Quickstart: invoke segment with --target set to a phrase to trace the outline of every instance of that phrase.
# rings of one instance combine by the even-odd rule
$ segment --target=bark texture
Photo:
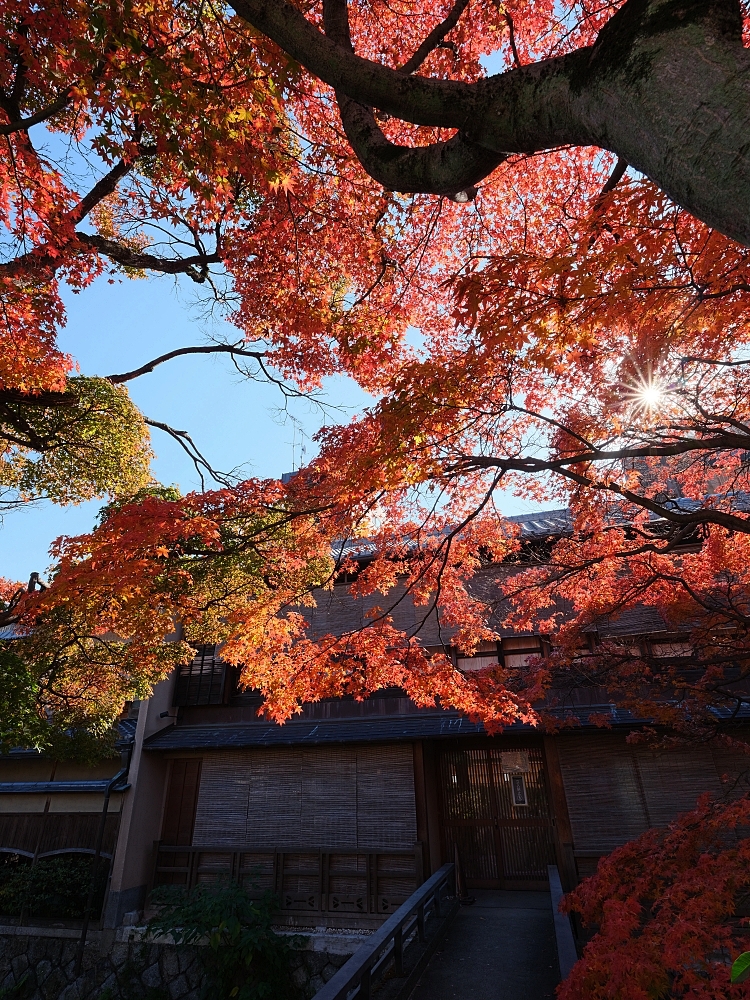
[[[594,45],[554,59],[520,67],[472,84],[410,75],[358,57],[349,42],[345,0],[326,0],[326,34],[314,27],[288,0],[233,0],[237,14],[272,39],[311,72],[336,89],[347,134],[365,169],[386,186],[397,190],[451,193],[485,177],[511,152],[539,152],[558,145],[595,145],[613,152],[655,181],[671,198],[713,228],[750,247],[750,52],[743,47],[741,13],[738,0],[628,0],[604,27]],[[412,150],[390,144],[377,126],[372,107],[412,123],[457,129],[459,134],[449,141]]]

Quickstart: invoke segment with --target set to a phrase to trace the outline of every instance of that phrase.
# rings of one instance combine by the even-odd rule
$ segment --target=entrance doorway
[[[544,758],[541,746],[503,746],[502,748],[460,749],[443,749],[440,754],[440,775],[442,826],[444,857],[452,861],[457,846],[467,886],[476,888],[547,889],[547,865],[555,863],[553,824],[544,771]]]

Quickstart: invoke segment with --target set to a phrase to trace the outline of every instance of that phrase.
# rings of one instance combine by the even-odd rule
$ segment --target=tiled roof
[[[564,534],[572,529],[572,517],[568,508],[557,508],[536,513],[509,516],[504,519],[508,522],[517,526],[521,539],[527,539]],[[351,539],[334,546],[333,555],[338,558],[347,558],[369,559],[376,554],[375,542],[366,539]]]
[[[116,744],[116,749],[123,749],[134,742],[137,720],[129,719],[118,720],[117,726],[118,730],[118,737]],[[13,758],[34,757],[40,756],[40,751],[34,748],[16,747],[11,749],[8,756]]]
[[[370,742],[400,742],[427,739],[470,737],[487,734],[484,725],[467,719],[454,710],[396,716],[321,720],[310,719],[290,721],[282,725],[264,722],[239,724],[183,725],[169,726],[144,741],[144,750],[165,752],[179,750],[234,750],[258,747],[273,747]],[[608,704],[552,712],[561,718],[574,717],[583,729],[597,728],[587,720],[591,714],[609,715],[612,725],[632,727],[650,721],[637,718],[627,711]],[[517,723],[508,728],[508,733],[533,732],[534,728],[528,724]]]
[[[126,743],[131,743],[134,741],[137,724],[137,719],[122,719],[118,721],[117,726],[119,733],[119,742]]]
[[[573,522],[571,511],[567,508],[555,508],[532,513],[506,516],[505,521],[518,527],[521,540],[563,535],[572,530]],[[334,555],[338,557],[371,558],[376,552],[375,544],[367,539],[351,539],[334,548]],[[662,502],[662,506],[675,511],[690,512],[699,510],[714,498],[710,495],[704,502],[682,497],[672,498]],[[732,496],[731,509],[733,513],[750,513],[750,493],[737,493]],[[622,514],[621,504],[612,504],[610,511],[611,520],[615,523],[626,524],[630,520]],[[651,512],[649,519],[653,524],[666,520],[659,515]],[[715,498],[725,500],[726,496]]]
[[[144,749],[165,751],[179,749],[235,749],[259,747],[360,742],[387,742],[481,734],[485,731],[482,726],[452,712],[424,715],[410,715],[363,719],[290,721],[282,725],[262,722],[233,725],[171,726],[156,733],[144,742]]]
[[[375,594],[365,597],[353,596],[344,584],[339,584],[330,592],[316,592],[317,607],[303,611],[310,622],[312,637],[327,634],[339,635],[364,628],[370,620],[367,613],[377,605],[393,619],[395,627],[412,636],[417,636],[425,646],[450,644],[456,629],[444,625],[434,607],[416,605],[400,583],[386,595]],[[506,631],[502,627],[507,604],[500,596],[500,580],[525,568],[521,563],[499,563],[479,569],[468,585],[469,592],[492,607],[489,623],[502,636]],[[533,513],[509,516],[506,521],[518,527],[521,540],[541,539],[563,535],[572,529],[572,515],[568,508],[557,508]],[[598,623],[591,628],[605,636],[646,634],[666,631],[668,627],[655,608],[641,606],[624,611],[621,616]],[[373,541],[362,539],[350,541],[340,546],[333,554],[366,560],[376,555]],[[677,498],[664,502],[676,510],[689,511],[701,508],[701,502],[685,498]],[[732,509],[737,513],[750,511],[750,494],[737,494],[732,497]],[[560,598],[554,608],[545,609],[545,619],[555,612],[563,619],[571,615],[572,607]],[[625,523],[620,506],[613,504],[609,513],[613,521]],[[652,513],[650,522],[657,524],[663,519]]]
[[[112,779],[66,780],[43,782],[0,782],[0,794],[48,794],[85,793],[104,794]],[[122,778],[110,791],[124,791],[130,787],[126,779]]]

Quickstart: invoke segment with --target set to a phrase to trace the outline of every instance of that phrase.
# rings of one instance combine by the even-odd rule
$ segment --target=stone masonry
[[[8,934],[0,927],[0,999],[5,1000],[199,1000],[203,979],[200,949],[138,940],[116,940],[103,955],[99,935],[94,933],[86,948],[81,975],[75,978],[74,971],[77,938],[71,930],[47,928],[7,928]],[[325,984],[348,959],[349,955],[302,948],[292,956],[293,979],[308,1000]]]

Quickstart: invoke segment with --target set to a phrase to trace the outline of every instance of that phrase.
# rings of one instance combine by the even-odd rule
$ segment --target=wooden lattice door
[[[443,846],[446,859],[452,860],[457,845],[466,883],[469,887],[526,888],[547,888],[547,865],[555,862],[553,823],[545,780],[542,747],[527,746],[518,748],[446,749],[440,755]]]

